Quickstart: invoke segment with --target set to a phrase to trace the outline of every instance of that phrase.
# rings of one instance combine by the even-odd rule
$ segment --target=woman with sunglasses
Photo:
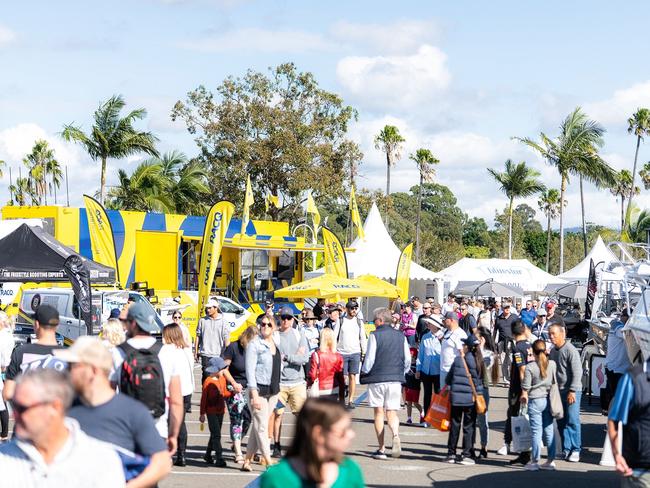
[[[526,364],[520,400],[522,404],[528,403],[528,412],[530,425],[532,433],[532,456],[530,461],[524,468],[531,471],[544,470],[556,470],[554,461],[556,449],[554,433],[554,424],[550,406],[549,393],[556,374],[556,363],[548,358],[546,351],[546,343],[542,340],[536,340],[532,347],[535,360]],[[547,447],[547,461],[540,465],[542,441],[542,436]]]
[[[191,347],[193,343],[189,329],[182,321],[182,312],[179,310],[175,310],[172,315],[172,322],[180,327],[182,332],[183,338],[187,344]]]
[[[253,420],[246,454],[241,471],[252,471],[251,462],[258,449],[261,451],[263,464],[269,465],[273,464],[271,456],[268,432],[269,415],[276,404],[280,388],[281,357],[273,337],[273,321],[267,314],[261,314],[255,319],[260,334],[250,341],[246,349],[245,358],[246,376],[249,393],[249,403]]]

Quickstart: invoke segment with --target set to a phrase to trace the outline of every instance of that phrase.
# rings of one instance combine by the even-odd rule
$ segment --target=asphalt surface
[[[557,472],[527,472],[521,467],[509,467],[506,462],[515,456],[499,456],[494,452],[503,445],[503,431],[507,389],[502,387],[492,387],[489,414],[490,426],[489,459],[479,461],[475,466],[452,465],[441,462],[445,456],[448,434],[431,429],[405,425],[406,413],[404,409],[400,412],[400,435],[403,453],[400,459],[392,459],[387,445],[388,461],[373,460],[370,455],[377,447],[372,420],[372,410],[363,403],[352,412],[355,437],[348,455],[360,464],[368,487],[427,487],[446,488],[456,486],[485,488],[532,484],[535,488],[546,487],[585,487],[594,488],[619,486],[619,480],[612,468],[599,466],[605,435],[605,417],[601,415],[597,398],[591,407],[583,396],[582,423],[583,450],[580,464],[556,460]],[[189,441],[186,468],[174,467],[172,474],[161,484],[161,488],[184,487],[198,488],[219,486],[231,488],[243,487],[250,483],[265,469],[255,464],[253,473],[240,472],[230,448],[228,415],[223,419],[222,440],[227,467],[222,469],[206,465],[202,458],[208,438],[207,425],[204,433],[199,430],[198,411],[200,392],[193,395],[193,411],[188,416]],[[293,430],[294,419],[290,413],[285,413],[282,436],[283,447],[289,444]],[[360,393],[366,389],[360,386]]]

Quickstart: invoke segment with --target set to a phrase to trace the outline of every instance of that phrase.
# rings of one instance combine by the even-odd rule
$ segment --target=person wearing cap
[[[334,332],[337,342],[337,351],[343,356],[343,362],[344,374],[347,378],[348,384],[348,408],[354,408],[354,400],[356,389],[356,381],[360,371],[361,360],[361,356],[365,355],[367,346],[367,338],[364,323],[357,315],[359,307],[357,302],[351,300],[346,303],[346,315],[335,328]]]
[[[108,318],[111,319],[119,319],[120,313],[121,312],[119,308],[113,308],[111,310]]]
[[[186,361],[181,350],[177,352],[173,349],[161,347],[157,356],[160,362],[163,374],[165,394],[165,411],[161,416],[155,419],[156,428],[160,436],[166,440],[170,454],[175,455],[177,448],[177,440],[183,416],[183,401],[180,374],[182,367],[181,361]],[[135,302],[129,307],[124,322],[127,340],[116,349],[119,354],[114,355],[114,367],[110,377],[111,385],[116,388],[120,385],[122,368],[126,355],[127,345],[135,349],[152,349],[156,344],[156,339],[152,334],[160,331],[156,323],[153,309],[144,304]]]
[[[462,353],[455,357],[452,366],[445,378],[445,384],[450,387],[451,413],[451,423],[448,440],[448,453],[445,463],[458,463],[464,465],[474,465],[474,444],[477,412],[475,403],[474,390],[478,396],[483,393],[483,374],[484,363],[481,355],[479,339],[475,335],[471,334],[462,339],[463,348]],[[462,423],[463,430],[462,451],[460,459],[455,456]]]
[[[289,407],[294,415],[298,414],[307,397],[304,366],[309,360],[309,346],[305,333],[293,327],[295,320],[292,308],[285,306],[280,309],[280,324],[278,349],[281,354],[282,368],[280,379],[280,390],[278,401],[284,406]],[[275,409],[274,430],[274,438],[273,457],[281,457],[281,430],[284,407]]]
[[[561,315],[557,311],[557,305],[555,301],[551,300],[547,302],[545,307],[547,312],[547,320],[549,327],[553,325],[558,325],[564,327],[566,327],[565,321]]]
[[[440,389],[440,367],[441,339],[443,335],[442,329],[442,325],[432,318],[424,315],[419,318],[428,326],[428,331],[423,335],[419,346],[416,364],[416,378],[422,382],[423,388],[423,407],[426,413],[431,403],[432,391],[438,393]],[[423,426],[427,427],[426,423],[422,421]]]
[[[337,304],[328,304],[326,307],[327,318],[325,319],[321,328],[327,327],[335,330],[338,326],[341,320],[341,313],[339,308]]]
[[[14,392],[16,378],[20,373],[30,369],[41,368],[51,368],[59,370],[66,370],[67,364],[61,360],[54,357],[54,351],[63,347],[57,343],[56,333],[59,322],[59,313],[54,307],[47,305],[40,305],[32,316],[34,323],[34,330],[36,337],[36,342],[23,344],[13,350],[9,364],[6,369],[4,386],[2,394],[5,401],[11,400]]]
[[[531,329],[533,334],[539,338],[547,342],[549,341],[548,330],[547,314],[545,309],[544,308],[537,310],[536,316]]]
[[[323,298],[318,298],[316,304],[313,309],[313,312],[315,316],[317,321],[320,321],[324,319],[326,300]]]
[[[70,364],[70,380],[81,402],[68,410],[67,416],[76,420],[87,435],[113,446],[123,460],[126,479],[135,486],[153,486],[167,476],[171,470],[171,459],[166,445],[156,429],[153,419],[145,406],[140,402],[126,395],[117,394],[110,384],[109,377],[113,367],[113,359],[110,352],[100,339],[89,336],[81,336],[70,348],[54,351],[55,355]],[[137,457],[142,455],[145,459],[139,461]]]
[[[457,315],[454,311],[450,311],[445,314],[444,324],[446,328],[442,338],[441,344],[440,384],[445,384],[445,377],[450,370],[456,357],[460,355],[463,347],[463,339],[467,338],[467,333],[459,327]]]
[[[226,323],[220,311],[219,303],[216,299],[212,298],[207,302],[205,307],[207,314],[199,320],[196,331],[195,353],[195,357],[198,362],[200,358],[202,369],[202,382],[207,378],[206,369],[210,359],[214,357],[220,357],[225,349],[230,343],[230,329]]]

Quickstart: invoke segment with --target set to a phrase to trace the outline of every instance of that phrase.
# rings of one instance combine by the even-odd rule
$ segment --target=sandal
[[[250,460],[244,460],[242,465],[240,469],[240,471],[247,472],[252,472],[252,468]]]

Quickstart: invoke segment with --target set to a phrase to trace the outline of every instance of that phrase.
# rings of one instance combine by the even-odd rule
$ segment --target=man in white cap
[[[221,313],[218,301],[214,299],[209,299],[205,307],[207,313],[205,317],[201,318],[198,323],[196,333],[195,354],[197,361],[200,359],[202,368],[202,382],[210,375],[205,372],[211,358],[216,357],[220,357],[230,343],[230,329],[225,322]]]
[[[72,384],[82,403],[73,407],[68,412],[68,416],[78,421],[81,428],[87,435],[112,445],[120,456],[125,466],[125,478],[135,486],[153,486],[167,476],[171,470],[171,462],[167,447],[156,429],[153,419],[144,404],[126,395],[117,395],[111,386],[109,376],[113,366],[112,355],[97,337],[82,336],[70,348],[55,351],[55,355],[69,363]],[[138,456],[145,457],[140,461]]]

